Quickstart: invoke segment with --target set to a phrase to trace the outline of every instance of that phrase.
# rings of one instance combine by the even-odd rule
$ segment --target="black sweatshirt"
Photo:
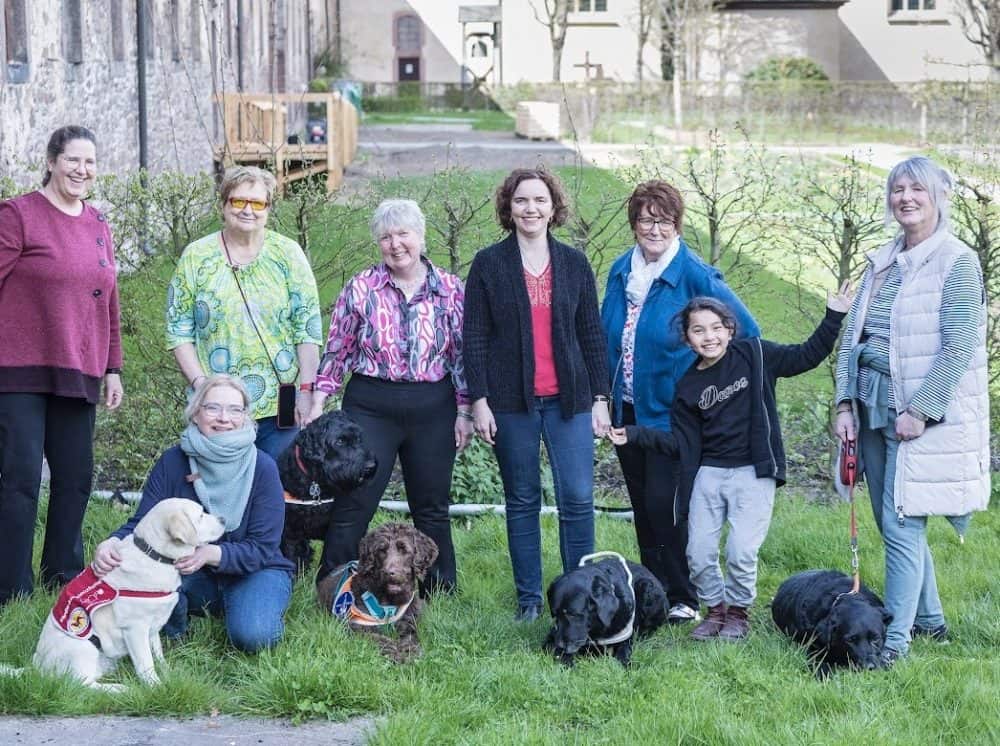
[[[725,466],[754,465],[757,477],[773,477],[779,487],[785,483],[786,462],[775,399],[776,378],[794,376],[817,367],[832,351],[845,314],[827,309],[825,316],[813,334],[802,344],[784,345],[756,338],[732,341],[722,359],[706,370],[698,370],[696,361],[680,380],[671,413],[671,433],[635,425],[626,427],[628,442],[678,457],[680,461],[680,482],[675,501],[675,512],[678,522],[686,517],[695,475],[702,464]],[[711,435],[713,443],[706,443],[706,435]]]

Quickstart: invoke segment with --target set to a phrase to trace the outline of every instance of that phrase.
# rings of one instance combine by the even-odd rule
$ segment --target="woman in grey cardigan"
[[[500,225],[511,233],[507,238],[477,253],[467,279],[463,336],[465,365],[476,433],[494,447],[505,489],[508,540],[519,607],[516,619],[530,622],[542,614],[540,441],[545,443],[553,475],[555,496],[559,511],[560,551],[564,572],[576,566],[582,556],[593,552],[593,438],[608,433],[608,373],[594,275],[583,253],[555,240],[548,230],[563,224],[568,214],[564,193],[556,177],[544,169],[517,169],[497,189],[496,208]]]
[[[986,507],[990,488],[985,296],[980,265],[976,254],[949,231],[948,215],[949,174],[925,157],[913,157],[895,165],[887,180],[886,212],[902,229],[896,238],[868,257],[869,262],[847,322],[837,367],[837,435],[843,440],[859,439],[859,450],[870,492],[874,515],[886,547],[884,602],[893,619],[887,630],[883,656],[887,666],[907,653],[913,634],[946,640],[947,630],[926,535],[927,515],[961,516]]]

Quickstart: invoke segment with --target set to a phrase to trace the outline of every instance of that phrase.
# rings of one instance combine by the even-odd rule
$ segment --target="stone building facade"
[[[150,170],[177,169],[188,173],[212,168],[212,146],[220,140],[221,122],[212,95],[227,92],[305,91],[314,61],[329,45],[328,31],[337,0],[3,0],[4,12],[0,17],[0,170],[22,184],[37,183],[47,140],[54,128],[70,123],[91,127],[99,139],[99,168],[102,173],[124,172],[139,167],[138,75],[137,70],[138,2],[145,2],[148,163]]]

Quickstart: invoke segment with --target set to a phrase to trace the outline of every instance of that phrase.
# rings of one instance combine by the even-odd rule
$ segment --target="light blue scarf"
[[[192,474],[199,476],[193,483],[197,497],[207,512],[224,520],[227,532],[238,528],[242,521],[251,490],[257,457],[255,444],[256,430],[250,426],[209,437],[203,434],[194,424],[190,424],[181,435],[180,444],[183,453],[188,456]]]

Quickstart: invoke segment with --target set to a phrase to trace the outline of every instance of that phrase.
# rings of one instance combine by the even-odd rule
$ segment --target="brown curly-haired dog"
[[[371,635],[384,655],[401,664],[419,656],[421,652],[416,623],[424,605],[418,591],[418,584],[437,557],[439,551],[434,541],[410,524],[389,523],[382,525],[362,538],[359,547],[359,560],[336,569],[317,583],[317,595],[320,605],[335,616],[348,622],[350,629]],[[397,639],[388,637],[380,631],[387,626],[395,627]]]

